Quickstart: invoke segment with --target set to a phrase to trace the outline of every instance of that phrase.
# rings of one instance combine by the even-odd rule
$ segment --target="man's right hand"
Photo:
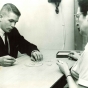
[[[15,58],[8,55],[0,57],[0,65],[5,66],[9,66],[14,65],[12,64],[16,61]]]

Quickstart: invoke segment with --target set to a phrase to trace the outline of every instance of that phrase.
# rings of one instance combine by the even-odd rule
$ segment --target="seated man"
[[[60,69],[66,76],[69,87],[70,88],[88,88],[88,42],[86,46],[85,45],[85,49],[84,52],[80,55],[82,56],[77,55],[77,53],[71,54],[70,53],[69,57],[74,57],[72,58],[78,59],[76,63],[74,65],[71,70],[71,72],[70,72],[68,67],[66,63],[61,61],[58,61],[57,63]],[[80,29],[80,33],[83,35],[87,36],[88,39],[88,0],[78,0],[78,5],[79,5],[76,17],[77,19],[78,24],[79,22]],[[73,78],[73,77],[76,79],[75,81]]]
[[[21,14],[17,7],[14,5],[10,3],[8,3],[4,5],[0,11],[0,65],[4,66],[8,66],[12,65],[15,61],[15,58],[17,58],[18,51],[22,53],[26,53],[27,55],[31,56],[32,60],[37,61],[39,61],[43,59],[43,56],[38,49],[37,46],[31,43],[24,39],[24,37],[20,35],[20,34],[15,26],[16,22],[18,22],[19,18]]]

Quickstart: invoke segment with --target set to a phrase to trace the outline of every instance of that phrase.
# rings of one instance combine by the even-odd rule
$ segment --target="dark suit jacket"
[[[34,50],[38,50],[36,45],[33,44],[24,39],[24,37],[20,35],[17,29],[15,28],[13,28],[13,29],[8,35],[10,46],[10,54],[9,55],[16,58],[19,50],[21,53],[25,53],[29,55],[30,56],[32,51]],[[1,37],[0,38],[0,56],[4,56],[9,54],[6,53],[5,46]]]

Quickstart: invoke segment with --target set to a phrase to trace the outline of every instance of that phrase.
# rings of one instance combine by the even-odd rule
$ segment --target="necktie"
[[[5,46],[6,52],[8,55],[8,45],[7,34],[5,32]]]

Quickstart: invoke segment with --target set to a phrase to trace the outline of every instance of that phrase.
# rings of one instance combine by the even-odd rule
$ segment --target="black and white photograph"
[[[0,0],[0,88],[88,88],[88,64],[88,33],[88,0]]]

